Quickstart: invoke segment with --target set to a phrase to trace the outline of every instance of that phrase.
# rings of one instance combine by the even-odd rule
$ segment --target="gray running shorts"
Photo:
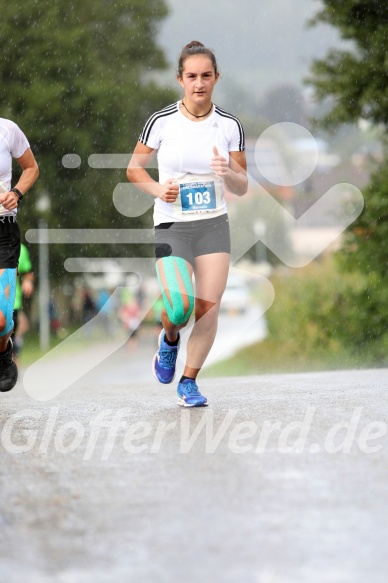
[[[218,217],[191,221],[162,223],[155,227],[155,253],[156,259],[171,256],[181,257],[193,265],[195,257],[209,254],[225,252],[230,254],[231,250],[230,237],[229,222],[227,213]]]

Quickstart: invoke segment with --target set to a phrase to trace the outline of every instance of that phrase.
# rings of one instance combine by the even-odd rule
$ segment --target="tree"
[[[88,157],[94,153],[131,153],[142,125],[150,113],[175,99],[175,92],[158,88],[149,74],[166,66],[165,56],[155,42],[157,27],[168,11],[164,0],[116,0],[113,4],[106,0],[76,2],[72,0],[26,0],[22,3],[12,3],[0,0],[2,19],[0,78],[1,99],[3,104],[1,116],[13,119],[26,132],[42,172],[30,200],[26,197],[21,219],[26,229],[37,225],[37,216],[33,199],[41,190],[48,191],[51,197],[51,211],[48,217],[49,227],[86,228],[115,228],[133,226],[128,219],[119,214],[112,203],[112,193],[116,183],[125,181],[125,170],[95,170],[88,166]],[[62,164],[62,156],[74,152],[80,156],[82,163],[78,169],[65,169]],[[52,246],[51,257],[62,264],[70,249]],[[102,254],[101,247],[88,247],[87,254]],[[122,253],[122,248],[110,246],[109,255]],[[141,218],[136,220],[136,226],[142,226]]]
[[[308,81],[314,84],[318,99],[333,98],[334,105],[320,122],[327,126],[333,126],[343,123],[353,122],[363,118],[375,124],[382,124],[386,129],[388,121],[387,62],[386,58],[388,45],[388,4],[380,0],[345,0],[341,2],[334,0],[322,0],[324,7],[310,23],[314,25],[319,22],[327,23],[338,28],[342,38],[349,42],[349,50],[330,50],[325,59],[313,61],[312,76]]]
[[[347,0],[340,2],[333,0],[323,0],[324,7],[312,22],[325,22],[337,27],[343,38],[349,41],[349,50],[331,50],[324,60],[316,60],[312,67],[312,76],[308,81],[314,85],[319,99],[331,98],[332,106],[321,121],[324,126],[333,127],[342,123],[353,123],[363,118],[387,131],[388,123],[387,54],[388,50],[388,4],[379,0]],[[365,206],[362,215],[347,229],[343,248],[339,255],[342,270],[357,273],[362,284],[358,290],[348,289],[346,301],[342,303],[349,308],[340,315],[344,324],[342,328],[351,330],[347,340],[355,346],[378,342],[380,347],[385,349],[375,350],[376,355],[385,353],[388,342],[388,294],[387,290],[388,262],[388,173],[385,159],[372,177],[370,185],[363,191]],[[350,326],[345,325],[347,319],[353,321]]]

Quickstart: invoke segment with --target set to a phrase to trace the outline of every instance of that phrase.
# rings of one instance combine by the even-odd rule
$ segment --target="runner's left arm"
[[[23,195],[31,188],[36,181],[39,175],[39,168],[34,156],[30,148],[28,148],[21,157],[15,159],[21,167],[23,171],[17,183],[14,187],[18,189],[21,193]],[[8,210],[12,210],[18,206],[19,199],[16,193],[12,191],[0,195],[0,203]]]
[[[225,158],[220,155],[216,147],[213,147],[213,151],[214,155],[210,163],[210,166],[215,174],[222,178],[226,189],[230,192],[239,196],[243,195],[247,192],[248,184],[246,169],[246,157],[244,151],[237,151],[229,152],[229,165]]]

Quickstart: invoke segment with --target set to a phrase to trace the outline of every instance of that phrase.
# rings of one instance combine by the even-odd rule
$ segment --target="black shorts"
[[[6,216],[4,217],[0,217],[0,269],[9,268],[17,268],[20,254],[20,230],[17,222],[8,222],[10,217]],[[4,222],[2,222],[2,218],[5,218]]]
[[[171,256],[181,257],[187,261],[193,266],[195,257],[209,254],[225,252],[230,254],[231,250],[229,222],[227,213],[218,217],[191,221],[163,223],[155,227],[155,253],[156,259]]]

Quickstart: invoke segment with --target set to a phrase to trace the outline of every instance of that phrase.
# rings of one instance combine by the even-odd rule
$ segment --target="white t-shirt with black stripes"
[[[225,157],[229,162],[229,152],[245,150],[244,134],[242,126],[238,119],[215,105],[210,116],[204,120],[194,122],[185,117],[180,110],[180,101],[155,113],[148,119],[139,138],[140,142],[156,150],[159,174],[159,181],[162,185],[167,179],[174,178],[181,184],[186,181],[198,185],[203,179],[204,188],[198,187],[198,194],[194,192],[196,200],[202,203],[196,205],[190,192],[190,188],[181,189],[182,194],[174,204],[165,202],[158,198],[155,200],[154,219],[154,225],[166,222],[212,218],[226,213],[226,203],[224,197],[218,201],[217,205],[205,204],[207,194],[206,185],[214,180],[217,184],[221,183],[220,179],[211,172],[210,163],[213,156],[213,147],[216,146],[220,155]],[[193,205],[182,211],[183,192],[186,193]]]

